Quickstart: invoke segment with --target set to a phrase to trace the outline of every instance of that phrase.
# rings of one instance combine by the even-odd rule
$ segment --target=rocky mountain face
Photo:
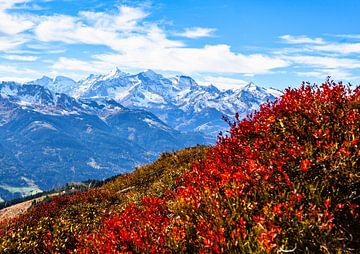
[[[222,120],[222,116],[226,116],[233,117],[237,111],[243,118],[253,110],[258,109],[259,105],[269,99],[271,100],[282,94],[278,90],[259,87],[252,83],[242,86],[235,90],[228,90],[222,91],[213,85],[207,86],[199,85],[193,78],[186,76],[178,76],[171,78],[167,78],[150,70],[133,75],[125,73],[117,69],[106,75],[91,75],[86,79],[80,81],[77,89],[72,90],[71,95],[77,98],[112,98],[127,107],[135,109],[143,109],[151,112],[157,116],[165,123],[177,130],[186,132],[193,131],[202,132],[207,137],[209,141],[213,142],[219,132],[228,128],[227,124]],[[64,90],[69,90],[65,86]]]
[[[62,76],[57,76],[57,77],[53,79],[46,76],[44,76],[41,78],[30,82],[27,84],[34,85],[39,85],[45,87],[54,92],[59,93],[70,94],[76,89],[78,85],[75,81],[70,78]]]
[[[207,86],[199,85],[193,78],[186,76],[178,76],[171,78],[167,78],[150,70],[145,71],[137,74],[132,74],[124,73],[117,68],[105,75],[91,75],[86,79],[79,81],[77,85],[73,85],[73,82],[67,81],[55,87],[55,81],[45,82],[47,87],[51,90],[58,92],[66,93],[76,98],[111,98],[125,106],[134,109],[143,109],[153,113],[169,126],[177,130],[184,132],[202,132],[209,142],[214,142],[218,133],[228,128],[227,124],[222,120],[223,116],[233,117],[237,111],[241,117],[244,117],[253,110],[258,109],[259,105],[269,99],[272,100],[276,97],[281,95],[280,91],[274,89],[261,87],[257,86],[253,83],[241,86],[238,89],[222,91],[213,85]],[[43,81],[38,84],[42,85]]]
[[[0,86],[0,199],[6,200],[31,194],[63,185],[68,182],[107,178],[116,174],[127,172],[139,165],[152,161],[162,152],[205,143],[204,137],[196,133],[182,133],[168,126],[152,113],[139,109],[129,109],[112,99],[98,98],[79,100],[62,93],[55,93],[44,87],[33,83],[22,85],[12,82],[2,82]],[[53,82],[47,82],[46,86],[55,84]]]
[[[223,116],[233,117],[237,111],[242,118],[268,99],[272,100],[281,94],[278,90],[259,87],[252,83],[242,86],[235,90],[219,90],[215,85],[205,86],[200,85],[189,76],[179,76],[168,78],[149,70],[136,74],[124,73],[117,68],[105,75],[91,75],[87,78],[78,82],[63,76],[53,78],[45,77],[23,84],[12,82],[0,82],[0,201],[31,194],[59,186],[69,182],[93,179],[101,179],[132,170],[136,166],[153,161],[160,153],[198,144],[214,143],[219,132],[228,129],[227,123],[223,120]]]

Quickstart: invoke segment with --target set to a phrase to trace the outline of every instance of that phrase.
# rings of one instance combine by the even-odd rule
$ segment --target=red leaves
[[[325,200],[324,203],[325,208],[328,210],[331,203],[331,201],[329,198]]]
[[[311,165],[311,162],[307,159],[305,159],[301,161],[300,167],[301,171],[306,172],[308,171]]]
[[[122,214],[105,223],[105,231],[100,235],[106,235],[103,243],[116,243],[122,251],[159,252],[175,251],[182,252],[224,252],[243,248],[241,242],[250,241],[253,246],[268,251],[278,247],[283,238],[290,243],[303,232],[309,232],[310,228],[324,231],[333,229],[341,220],[332,210],[340,211],[344,205],[331,206],[331,195],[337,195],[338,191],[324,190],[322,188],[341,188],[323,173],[333,168],[338,168],[339,158],[351,157],[359,152],[349,148],[349,143],[353,147],[357,145],[359,131],[355,131],[359,118],[359,112],[351,109],[348,102],[358,101],[359,93],[346,90],[343,85],[329,82],[318,87],[303,84],[299,90],[287,89],[281,99],[271,104],[262,105],[260,111],[241,121],[236,114],[235,121],[229,132],[230,136],[220,136],[216,147],[209,151],[207,160],[195,165],[178,180],[179,186],[162,199],[144,200],[142,207],[129,206]],[[299,228],[300,232],[289,233],[288,228]],[[349,206],[352,215],[359,207]],[[337,201],[345,197],[333,196]],[[325,166],[326,171],[318,171]],[[346,141],[351,135],[351,140]]]
[[[319,87],[304,84],[298,89],[287,89],[282,97],[271,104],[262,105],[260,111],[240,121],[237,116],[229,132],[229,136],[220,136],[216,146],[209,151],[207,159],[189,168],[161,198],[145,198],[140,205],[131,204],[119,214],[104,217],[103,222],[99,228],[77,236],[79,253],[97,252],[101,253],[142,252],[151,253],[192,252],[207,253],[240,252],[275,252],[278,248],[291,249],[296,245],[296,251],[318,253],[322,248],[342,250],[351,244],[359,226],[359,155],[360,89],[349,90],[343,85],[329,81]],[[60,209],[59,203],[48,209]]]
[[[359,138],[355,138],[352,142],[351,140],[351,145],[353,146],[357,146],[357,145],[359,142]]]
[[[144,198],[142,202],[142,207],[138,207],[132,204],[129,205],[122,213],[104,221],[104,228],[99,234],[89,235],[84,239],[79,239],[82,243],[80,249],[90,248],[88,250],[97,250],[101,253],[128,253],[126,252],[159,253],[166,252],[164,247],[167,227],[170,219],[166,216],[168,212],[165,201],[161,199],[153,198]]]

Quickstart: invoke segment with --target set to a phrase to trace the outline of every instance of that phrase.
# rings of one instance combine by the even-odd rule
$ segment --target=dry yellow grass
[[[44,200],[45,198],[50,196],[53,197],[58,195],[61,193],[52,193],[54,194],[49,194],[45,196],[40,197],[26,201],[7,207],[0,210],[0,223],[17,217],[27,212],[30,207],[32,206],[33,202],[40,202]]]

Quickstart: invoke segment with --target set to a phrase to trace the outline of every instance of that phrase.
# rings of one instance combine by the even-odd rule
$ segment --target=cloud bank
[[[334,75],[338,78],[359,79],[353,70],[360,69],[360,42],[356,41],[360,35],[344,35],[342,37],[356,40],[349,42],[334,42],[318,36],[313,38],[305,35],[293,35],[287,34],[279,36],[281,46],[274,50],[265,49],[255,53],[234,51],[231,45],[223,43],[212,44],[206,43],[196,47],[188,45],[187,41],[216,36],[217,28],[193,26],[177,31],[170,29],[151,19],[151,7],[120,5],[111,11],[80,11],[73,15],[61,13],[53,14],[35,14],[34,12],[16,11],[17,6],[23,4],[35,4],[30,0],[0,0],[0,49],[3,54],[1,58],[11,62],[6,64],[0,62],[0,75],[5,76],[15,76],[21,79],[26,77],[20,75],[34,75],[38,73],[36,66],[25,66],[25,62],[45,62],[52,74],[66,74],[76,78],[89,73],[102,73],[116,66],[127,70],[148,68],[166,72],[179,72],[187,74],[201,74],[205,77],[217,77],[208,80],[216,80],[223,83],[227,81],[232,84],[243,83],[242,78],[237,81],[231,75],[242,75],[249,78],[259,75],[271,75],[284,72],[307,77],[324,77],[330,74]],[[101,47],[101,51],[89,49],[89,54],[65,54],[70,46],[77,47],[87,46],[92,47]],[[42,6],[36,5],[37,10]],[[50,55],[62,54],[55,57]]]

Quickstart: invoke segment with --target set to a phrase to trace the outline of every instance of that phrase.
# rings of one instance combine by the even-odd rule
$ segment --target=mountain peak
[[[122,71],[117,67],[114,68],[114,69],[109,72],[109,73],[104,76],[104,79],[110,79],[122,77],[127,75],[128,74]]]
[[[206,87],[205,89],[209,92],[214,93],[220,93],[220,91],[217,87],[212,84],[211,85]]]
[[[53,79],[45,75],[40,78],[34,81],[35,82],[45,83],[49,83],[53,81]]]
[[[148,69],[144,71],[144,73],[149,74],[158,74],[156,72],[151,69]]]
[[[139,73],[151,79],[156,79],[160,77],[161,75],[157,73],[150,69],[147,69],[146,71]]]
[[[40,78],[33,81],[28,82],[25,84],[30,85],[38,85],[42,86],[47,87],[51,84],[53,83],[53,79],[45,75]]]
[[[76,83],[73,79],[63,76],[57,76],[56,78],[55,76],[54,83],[65,82],[69,82]]]
[[[198,85],[194,79],[188,76],[182,75],[178,76],[176,76],[173,83],[177,86],[182,89],[190,88]]]
[[[53,79],[46,76],[43,76],[42,78],[26,83],[28,85],[36,85],[47,88],[51,91],[56,93],[60,93],[71,94],[72,90],[76,87],[77,83],[72,79],[64,76],[58,76]]]
[[[244,86],[245,87],[241,90],[245,90],[253,92],[256,91],[261,91],[261,88],[255,84],[255,83],[251,81],[251,82]]]
[[[51,80],[53,79],[49,77],[45,75],[43,76],[39,79],[37,80]]]

